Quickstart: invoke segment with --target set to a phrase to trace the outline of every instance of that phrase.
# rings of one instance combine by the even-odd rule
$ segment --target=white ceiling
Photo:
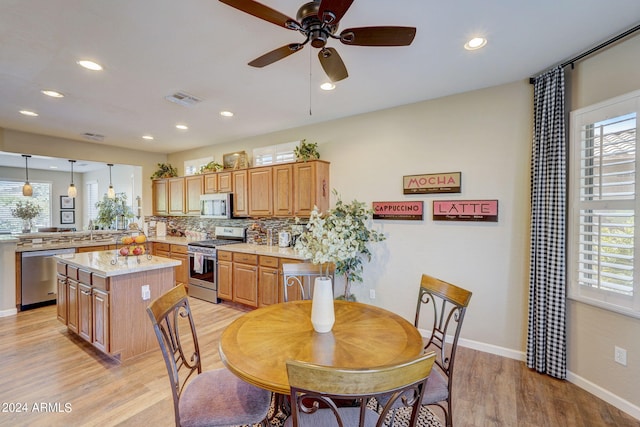
[[[417,32],[413,45],[406,47],[368,47],[346,46],[333,39],[327,45],[337,48],[351,75],[331,92],[322,92],[317,86],[326,79],[318,63],[317,50],[308,45],[302,51],[261,69],[249,67],[247,62],[285,44],[303,41],[300,34],[258,19],[214,0],[1,0],[0,5],[0,127],[79,140],[85,132],[105,135],[104,144],[167,153],[204,146],[496,85],[528,78],[633,26],[640,22],[640,0],[560,0],[512,1],[356,0],[343,18],[339,29],[361,26],[393,25],[416,26]],[[302,0],[261,0],[264,4],[294,18]],[[167,102],[164,97],[180,90],[205,100],[191,108]],[[461,48],[470,36],[486,35],[489,44],[481,51],[469,52]],[[93,59],[106,67],[103,72],[90,72],[76,65],[77,59]],[[55,89],[67,95],[62,100],[42,96],[41,89]],[[38,112],[40,117],[25,117],[17,112],[23,108]],[[233,110],[235,118],[223,118],[218,114],[222,110]],[[179,131],[173,126],[180,122],[190,125],[189,131]],[[152,143],[141,139],[142,134],[154,135]]]

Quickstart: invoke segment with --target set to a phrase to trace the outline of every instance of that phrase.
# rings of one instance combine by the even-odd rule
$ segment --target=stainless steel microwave
[[[232,193],[217,193],[215,194],[205,194],[200,196],[200,217],[204,218],[227,219],[232,217],[233,201]]]

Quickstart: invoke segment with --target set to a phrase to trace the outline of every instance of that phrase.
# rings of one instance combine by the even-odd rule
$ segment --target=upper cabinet
[[[200,209],[199,196],[203,194],[233,192],[233,217],[308,217],[316,205],[322,212],[329,208],[330,183],[329,178],[330,163],[320,160],[312,160],[305,162],[287,163],[244,169],[165,179],[153,180],[153,215],[199,215]]]

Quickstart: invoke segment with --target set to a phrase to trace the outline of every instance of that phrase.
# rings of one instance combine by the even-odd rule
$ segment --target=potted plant
[[[42,211],[42,207],[31,201],[28,200],[24,201],[17,201],[15,208],[11,208],[12,215],[23,220],[23,224],[22,233],[29,233],[33,225],[32,223],[34,218],[38,216]]]
[[[296,160],[300,161],[301,160],[305,162],[308,160],[320,159],[320,155],[317,149],[318,143],[307,143],[306,139],[302,139],[299,146],[294,147],[294,155],[296,156]]]
[[[97,202],[96,205],[98,212],[95,222],[105,228],[112,228],[118,219],[124,228],[125,219],[133,218],[133,214],[129,206],[126,205],[127,197],[126,193],[116,193],[115,198],[111,199],[105,194],[102,200]]]
[[[174,177],[178,176],[177,169],[169,163],[157,163],[158,168],[151,177],[151,179],[157,179]]]
[[[373,209],[367,209],[365,203],[355,200],[348,204],[343,202],[339,196],[335,207],[322,214],[318,211],[317,207],[312,211],[308,222],[305,226],[307,231],[299,236],[295,245],[295,249],[300,255],[316,264],[331,262],[335,264],[335,273],[344,275],[346,280],[344,294],[340,299],[355,300],[354,296],[350,293],[350,286],[352,282],[362,282],[363,260],[371,261],[371,253],[366,244],[372,242],[378,242],[384,240],[385,236],[381,233],[372,229],[370,223],[373,213]],[[333,193],[337,195],[335,189]]]
[[[201,173],[216,172],[223,170],[223,165],[220,164],[214,161],[210,161],[207,165],[201,167],[199,172]]]

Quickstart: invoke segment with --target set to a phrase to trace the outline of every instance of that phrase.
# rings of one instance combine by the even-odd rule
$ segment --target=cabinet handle
[[[90,296],[92,294],[91,291],[87,291],[81,290],[81,293],[84,295]]]

